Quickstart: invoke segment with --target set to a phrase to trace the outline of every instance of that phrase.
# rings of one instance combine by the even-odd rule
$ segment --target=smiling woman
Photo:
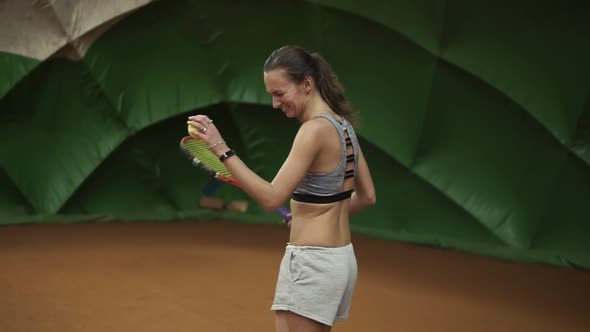
[[[375,190],[369,169],[361,150],[352,122],[354,118],[341,87],[327,62],[318,54],[313,54],[298,46],[285,46],[273,52],[264,64],[264,81],[267,92],[271,94],[274,108],[281,109],[288,118],[296,118],[302,123],[294,141],[289,155],[272,182],[268,182],[248,168],[227,145],[212,120],[206,115],[190,116],[188,122],[189,126],[203,129],[192,133],[206,142],[248,194],[267,210],[275,209],[291,196],[292,217],[289,240],[280,268],[272,310],[276,311],[276,331],[329,331],[336,320],[347,319],[357,276],[357,264],[350,233],[349,216],[375,203]]]
[[[0,113],[0,225],[47,222],[212,220],[220,218],[235,222],[280,224],[273,210],[289,199],[296,220],[289,232],[292,251],[277,291],[277,303],[293,307],[278,311],[278,322],[297,319],[310,324],[308,317],[293,314],[308,298],[284,304],[283,281],[298,288],[316,267],[305,259],[316,255],[302,246],[333,248],[353,243],[363,276],[356,287],[352,318],[341,327],[348,330],[365,314],[387,309],[397,317],[423,322],[423,311],[416,315],[363,301],[369,261],[361,253],[367,246],[353,237],[348,242],[346,217],[375,200],[363,187],[364,157],[369,162],[380,203],[349,218],[353,233],[389,240],[438,246],[511,260],[590,269],[590,225],[587,206],[590,199],[590,48],[585,39],[590,32],[590,1],[577,1],[582,8],[573,10],[569,2],[504,1],[502,7],[477,1],[422,1],[420,5],[401,5],[406,1],[273,1],[192,0],[178,1],[116,0],[56,1],[0,1]],[[247,199],[250,208],[244,213],[202,209],[198,195],[211,177],[190,165],[178,150],[178,141],[186,132],[187,114],[207,114],[217,125],[204,128],[205,136],[215,140],[216,127],[237,154],[224,161],[254,199],[236,188],[222,185],[218,197],[228,201]],[[424,300],[432,295],[429,281],[420,294],[405,286],[388,295],[403,309],[412,303],[434,315],[444,312]],[[531,321],[569,315],[573,301],[559,304],[549,300],[556,313],[529,310]],[[330,66],[337,72],[362,126],[347,116],[344,95],[337,94]],[[476,319],[484,323],[491,317],[522,317],[524,310],[490,311]],[[404,273],[422,261],[418,258],[397,262],[381,260]],[[460,281],[454,276],[440,278],[440,269],[435,269],[444,295]],[[448,317],[475,317],[466,310],[444,303]],[[290,46],[271,52],[289,40],[320,53],[329,66],[318,55]],[[512,288],[506,299],[522,294],[523,284],[506,277]],[[468,294],[480,294],[488,288],[474,289],[473,267],[469,268]],[[33,304],[40,302],[33,297],[19,310],[27,320]],[[534,324],[552,331],[577,330],[563,326],[551,328],[541,322]],[[534,290],[552,296],[558,293],[550,286]],[[274,282],[256,279],[249,284],[274,286]],[[420,267],[408,287],[426,274]],[[343,163],[341,144],[350,137]],[[218,156],[230,150],[228,145],[219,145]],[[0,241],[8,254],[16,249]],[[27,248],[36,246],[36,241],[23,241]],[[256,296],[267,297],[271,291],[259,291]],[[397,295],[410,294],[407,303]],[[275,312],[260,312],[275,319]],[[521,330],[518,325],[502,330]],[[378,331],[367,326],[359,331]],[[400,280],[391,273],[384,278]]]
[[[313,80],[321,97],[335,113],[343,117],[351,123],[355,124],[356,118],[349,104],[342,87],[328,62],[318,53],[310,53],[301,47],[293,46],[285,46],[274,51],[267,60],[264,65],[264,74],[267,90],[273,97],[273,107],[282,109],[285,112],[289,105],[296,96],[290,95],[296,85],[303,85],[305,92],[309,92]]]
[[[264,79],[267,91],[272,97],[272,104],[273,108],[281,110],[287,117],[292,118],[296,116],[295,112],[292,111],[296,108],[292,104],[293,95],[297,94],[297,90],[295,89],[295,85],[288,80],[283,69],[269,72],[269,73],[264,72]],[[289,108],[289,104],[291,104],[292,108]]]

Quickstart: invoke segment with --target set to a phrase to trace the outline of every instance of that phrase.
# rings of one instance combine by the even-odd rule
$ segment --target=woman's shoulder
[[[328,127],[332,127],[333,125],[328,121],[321,117],[315,117],[305,122],[300,126],[299,131],[305,131],[308,133],[316,132],[320,132],[326,128]]]

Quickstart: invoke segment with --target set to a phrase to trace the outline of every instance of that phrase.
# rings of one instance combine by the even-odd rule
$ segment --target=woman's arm
[[[277,209],[288,199],[303,177],[314,160],[320,149],[320,124],[316,121],[308,121],[301,126],[294,140],[290,153],[272,182],[268,182],[249,169],[238,156],[232,156],[223,162],[232,175],[240,184],[244,191],[265,209],[271,211]],[[192,134],[204,140],[209,146],[223,140],[213,123],[207,125],[207,130],[205,134],[197,131]],[[197,128],[202,128],[205,121],[199,121],[203,116],[190,117],[188,123]],[[211,150],[218,156],[230,149],[224,144],[220,144]]]
[[[374,186],[368,165],[359,146],[359,160],[357,168],[357,173],[355,177],[355,190],[351,197],[351,202],[349,208],[349,215],[355,214],[365,208],[376,203],[376,195]]]

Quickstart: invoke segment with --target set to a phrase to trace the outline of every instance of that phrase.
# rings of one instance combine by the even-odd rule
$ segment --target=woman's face
[[[310,87],[306,79],[301,83],[294,83],[288,80],[286,73],[283,69],[276,69],[264,73],[264,81],[267,91],[272,97],[272,104],[274,109],[281,109],[288,118],[294,118],[299,116],[303,111],[309,97]]]

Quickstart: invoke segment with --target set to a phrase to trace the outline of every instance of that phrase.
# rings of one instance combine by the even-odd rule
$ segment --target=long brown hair
[[[318,53],[311,53],[299,46],[295,46],[287,45],[273,51],[264,64],[264,71],[267,72],[277,69],[281,69],[285,70],[289,80],[295,83],[301,83],[307,77],[312,77],[321,96],[334,112],[353,124],[357,122],[356,115],[344,93],[344,89],[338,80],[329,63]]]

